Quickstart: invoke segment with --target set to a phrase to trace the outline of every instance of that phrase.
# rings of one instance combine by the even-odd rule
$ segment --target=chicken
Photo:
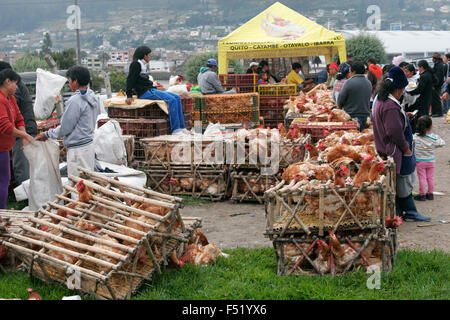
[[[361,160],[361,154],[354,150],[351,146],[343,145],[337,145],[326,150],[326,159],[328,163],[332,163],[335,160],[343,157],[347,157],[352,159],[354,161],[359,163]]]
[[[329,243],[332,247],[331,250],[335,258],[335,263],[338,268],[345,268],[355,255],[355,250],[350,246],[346,244],[341,244],[334,233],[331,231],[329,231]]]
[[[339,109],[335,109],[331,111],[330,111],[328,119],[329,122],[346,122],[351,120],[351,116],[344,111],[344,110]]]
[[[361,135],[360,135],[358,139],[361,145],[373,144],[374,140],[374,135],[373,131],[372,131],[365,133]]]
[[[396,218],[392,218],[386,217],[385,224],[387,228],[398,228],[400,224],[401,225],[403,221],[401,217],[399,216],[394,217]]]
[[[193,235],[189,240],[189,244],[196,243],[194,244],[199,244],[203,246],[205,246],[209,244],[209,243],[205,235],[200,231],[196,230],[194,230]]]
[[[88,222],[84,219],[80,219],[74,226],[81,229],[88,231],[93,232],[100,230],[100,227],[97,226],[93,224]]]
[[[29,292],[29,296],[27,300],[42,300],[42,298],[39,293],[34,291],[32,288],[28,288],[27,291]]]
[[[285,127],[284,127],[283,123],[280,123],[279,122],[278,127],[281,137],[283,137],[283,138],[287,136],[287,132]]]
[[[369,170],[372,164],[372,157],[368,156],[366,157],[365,157],[361,164],[357,174],[356,175],[353,180],[353,185],[357,188],[361,187],[364,182],[368,182],[369,180]]]
[[[330,254],[330,249],[328,245],[323,241],[318,239],[317,243],[319,247],[318,251],[318,255],[316,259],[313,261],[318,269],[324,274],[330,272],[330,260],[329,262]]]
[[[181,178],[180,181],[180,185],[183,190],[188,191],[192,191],[194,183],[194,179],[192,178]]]
[[[339,168],[339,169],[335,174],[334,182],[335,186],[339,187],[344,188],[346,184],[346,180],[349,174],[349,170],[345,165],[341,165]]]
[[[112,252],[123,255],[125,254],[120,250],[114,247],[110,247],[110,246],[103,244],[97,243],[92,246],[106,251],[108,251]],[[100,253],[96,253],[95,256],[97,258],[103,260],[112,264],[117,264],[118,260],[114,258]],[[116,239],[109,236],[105,234],[100,237],[101,239],[116,243],[118,244],[119,243]],[[100,267],[103,271],[108,272],[109,272],[110,268]]]
[[[310,159],[313,160],[317,160],[319,154],[319,150],[318,149],[315,145],[311,144],[305,144],[305,147],[308,151],[310,155]]]
[[[48,255],[59,260],[61,260],[71,264],[73,264],[78,260],[74,256],[58,251],[50,249],[49,249],[47,253],[47,255]],[[55,246],[72,251],[77,252],[76,249],[69,245],[63,244],[60,243],[55,241],[52,241],[48,244]]]
[[[220,256],[227,258],[229,255],[224,253],[219,249],[218,245],[214,243],[210,243],[204,247],[193,243],[189,245],[189,248],[180,260],[185,263],[191,263],[198,266],[201,265],[206,265],[216,261],[217,257]]]
[[[76,187],[79,194],[79,201],[85,203],[89,203],[93,198],[93,192],[90,188],[86,186],[83,180],[81,180],[77,183]]]
[[[369,174],[369,179],[371,183],[373,183],[379,180],[381,174],[384,170],[385,169],[385,165],[383,161],[379,161],[381,162],[375,162],[370,169]]]
[[[293,180],[297,182],[304,180],[311,180],[316,179],[321,181],[326,182],[334,177],[334,172],[332,167],[327,164],[320,165],[316,165],[306,162],[300,162],[290,166],[286,169],[282,175],[282,179],[289,183]]]
[[[60,209],[57,211],[57,215],[66,218],[68,214],[70,216],[72,216],[74,214],[64,209]],[[70,209],[74,209],[78,206],[77,205],[76,203],[72,203],[66,206]],[[60,220],[56,219],[58,218],[51,217],[51,218],[54,224],[59,223]]]

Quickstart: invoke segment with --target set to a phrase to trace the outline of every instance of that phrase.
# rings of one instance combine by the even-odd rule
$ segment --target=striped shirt
[[[424,136],[420,136],[416,133],[414,136],[415,148],[416,161],[421,162],[435,162],[434,152],[434,148],[441,147],[445,145],[445,141],[436,134],[428,134]]]

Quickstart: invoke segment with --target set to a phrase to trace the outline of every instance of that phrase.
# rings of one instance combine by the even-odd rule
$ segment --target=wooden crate
[[[325,137],[330,133],[337,131],[344,130],[358,130],[358,121],[340,122],[305,122],[303,118],[299,118],[292,121],[291,126],[303,134],[311,134],[312,142],[315,143],[319,140]]]
[[[132,135],[124,135],[122,136],[127,154],[127,163],[131,164],[133,162],[134,158],[135,141],[135,137]]]
[[[334,232],[342,230],[363,230],[384,227],[386,217],[395,218],[395,173],[395,166],[388,162],[380,180],[372,184],[364,183],[359,189],[348,185],[344,188],[333,188],[329,183],[320,185],[309,190],[306,186],[301,186],[301,182],[297,183],[293,181],[289,184],[283,181],[265,193],[266,225],[266,232],[269,237],[282,236],[289,234],[316,234],[323,236],[324,232],[330,230]]]
[[[119,119],[168,119],[168,115],[155,103],[141,108],[132,108],[108,107],[108,118]]]
[[[83,175],[84,185],[92,190],[93,196],[83,202],[73,200],[68,197],[71,192],[80,195],[76,189],[65,185],[66,191],[29,219],[32,224],[20,226],[24,231],[8,234],[8,239],[1,242],[23,261],[29,273],[47,282],[58,282],[65,285],[73,278],[80,280],[77,290],[100,299],[123,299],[130,298],[144,280],[150,280],[154,272],[161,273],[161,267],[167,264],[167,258],[182,244],[186,243],[201,220],[197,219],[190,220],[189,224],[182,219],[179,210],[182,206],[182,200],[144,188],[135,187],[87,170],[79,168]],[[131,204],[144,204],[152,206],[153,210],[143,210]],[[77,183],[83,179],[69,175],[71,182]],[[68,214],[57,214],[61,210]]]
[[[144,171],[147,173],[147,186],[153,190],[163,193],[173,195],[187,195],[196,198],[206,199],[212,201],[218,201],[223,200],[226,196],[229,184],[228,169],[225,165],[220,168],[203,165],[198,166],[186,165],[173,166],[169,168],[161,166],[154,166],[150,165],[145,167]]]
[[[151,137],[169,134],[170,129],[168,120],[158,119],[113,119],[119,122],[123,135],[134,135],[136,139]],[[100,127],[112,119],[98,119],[98,127]]]
[[[346,258],[339,258],[330,248],[330,236],[319,237],[314,239],[305,236],[301,237],[281,237],[274,239],[273,244],[277,259],[277,271],[278,275],[322,275],[328,274],[335,275],[344,274],[356,269],[362,269],[366,271],[375,267],[384,272],[391,272],[394,264],[397,252],[397,229],[388,229],[382,228],[377,230],[373,230],[368,232],[364,231],[342,232],[337,235],[337,239],[347,252]],[[317,242],[321,242],[322,250]]]
[[[264,192],[274,186],[278,184],[281,180],[281,174],[273,175],[263,175],[258,171],[238,170],[240,171],[232,171],[230,175],[230,183],[232,190],[232,194],[231,199],[235,202],[258,202],[262,205],[264,202]]]

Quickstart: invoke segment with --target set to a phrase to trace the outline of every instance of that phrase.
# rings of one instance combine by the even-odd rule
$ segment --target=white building
[[[150,72],[155,71],[165,71],[170,72],[170,67],[168,62],[160,60],[152,61],[151,59],[150,64]]]

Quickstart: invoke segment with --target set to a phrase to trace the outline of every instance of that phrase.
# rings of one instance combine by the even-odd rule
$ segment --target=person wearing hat
[[[375,145],[377,152],[384,160],[389,156],[393,157],[396,167],[396,214],[407,221],[427,221],[432,220],[428,217],[423,216],[417,211],[412,193],[415,178],[414,173],[416,165],[413,142],[413,133],[409,119],[412,115],[404,112],[400,104],[399,100],[403,95],[405,88],[408,84],[406,76],[401,67],[395,66],[389,70],[388,76],[384,79],[373,109],[373,126]]]
[[[258,74],[258,67],[260,65],[256,62],[251,62],[249,66],[249,68],[248,68],[246,73],[249,74]]]
[[[336,76],[338,72],[339,68],[336,62],[335,62],[331,64],[330,65],[328,69],[327,87],[331,89],[334,87],[334,84],[336,80]]]
[[[363,61],[353,61],[350,67],[350,72],[351,78],[346,81],[337,99],[337,105],[350,115],[353,118],[357,118],[359,125],[359,130],[362,131],[366,128],[367,118],[370,114],[370,101],[372,94],[372,86],[365,76],[365,67]]]
[[[269,73],[269,84],[275,84],[280,82],[280,78],[279,80],[277,77],[270,73],[269,66],[268,61],[264,60],[262,60],[259,64],[257,71],[258,74],[262,72],[261,71]]]
[[[434,52],[432,60],[434,64],[433,69],[434,77],[437,78],[433,83],[431,108],[432,106],[432,117],[443,117],[443,110],[442,103],[440,97],[441,93],[445,80],[446,69],[440,54]]]
[[[232,90],[225,92],[224,88],[223,88],[221,83],[216,72],[218,65],[215,59],[212,58],[207,60],[206,68],[201,68],[199,75],[198,73],[197,81],[203,95],[210,94],[236,93],[236,91]]]
[[[345,62],[341,64],[340,64],[336,75],[336,79],[334,83],[332,94],[332,97],[335,102],[337,101],[339,94],[350,75],[350,64],[346,62]]]

